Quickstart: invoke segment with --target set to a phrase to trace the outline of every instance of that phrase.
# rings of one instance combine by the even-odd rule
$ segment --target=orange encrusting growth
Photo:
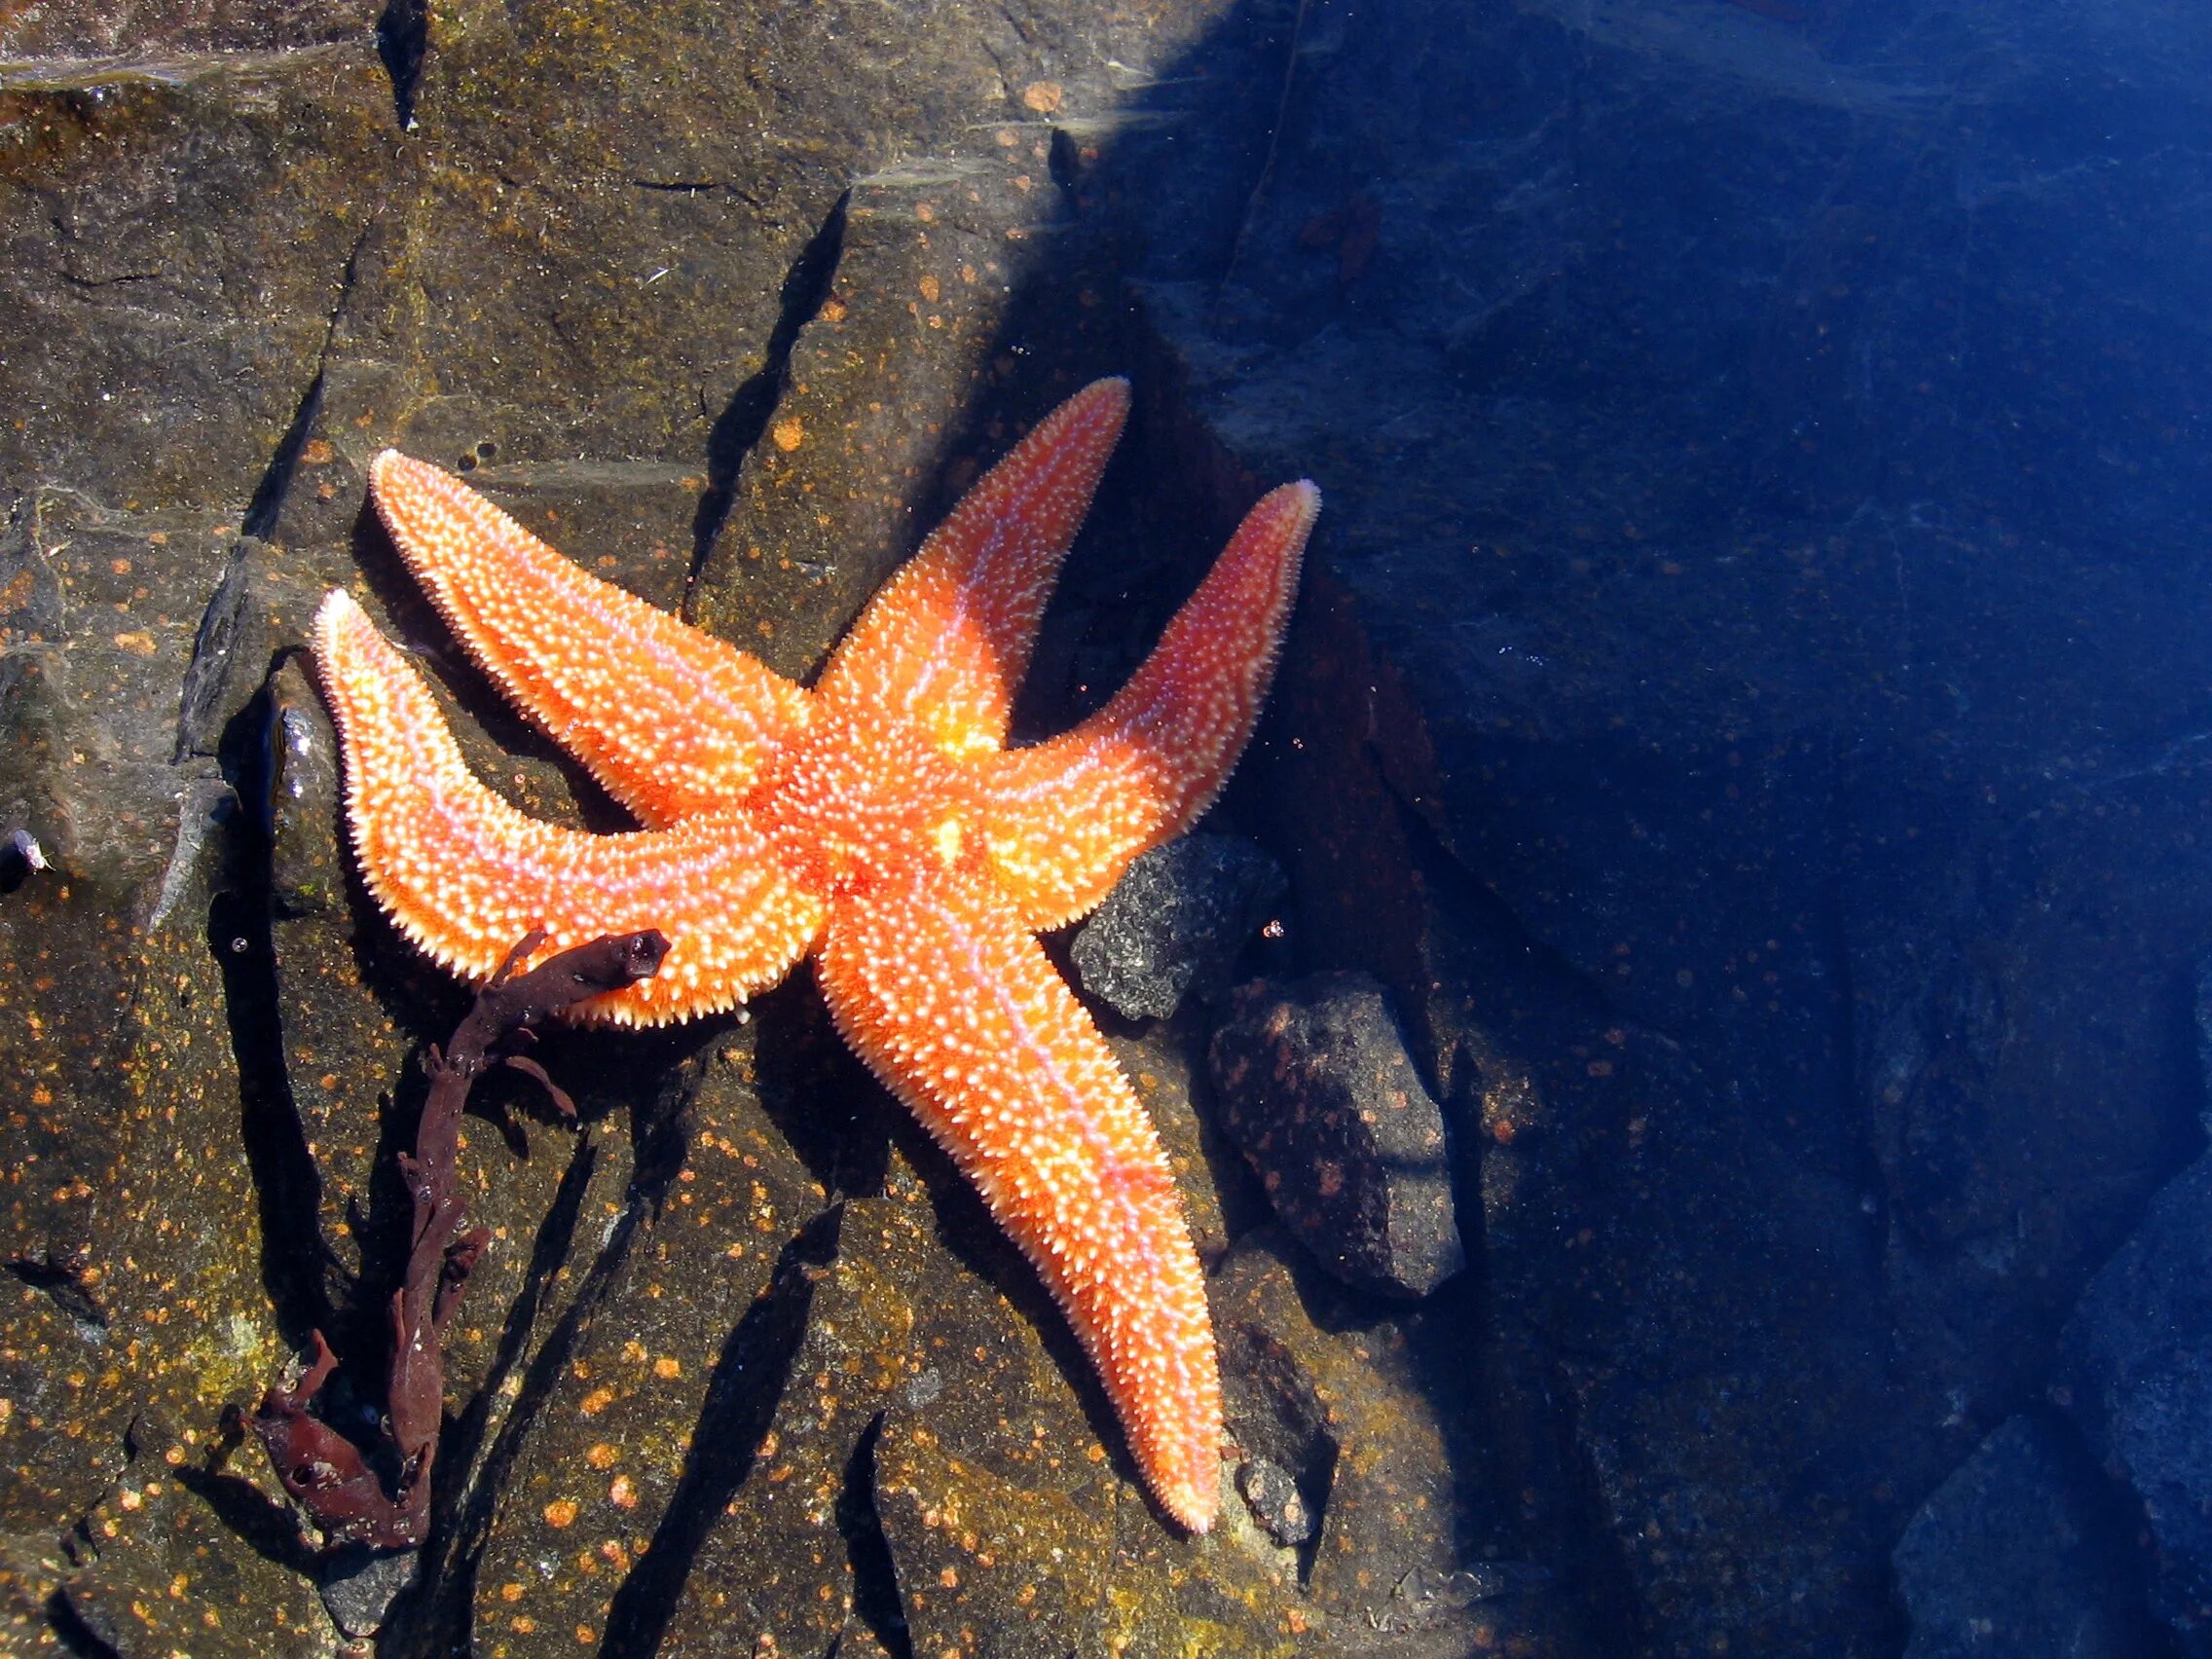
[[[1107,380],[1068,401],[982,479],[863,615],[811,692],[576,569],[456,479],[387,451],[370,469],[376,507],[445,616],[505,692],[581,757],[648,826],[630,834],[593,836],[531,821],[471,776],[427,689],[349,598],[333,592],[315,621],[315,656],[346,748],[349,820],[368,887],[410,939],[458,971],[482,977],[532,926],[549,931],[546,952],[599,934],[656,926],[675,942],[659,977],[581,1006],[582,1016],[654,1024],[734,1006],[812,950],[825,996],[845,1038],[955,1159],[1053,1293],[1099,1370],[1148,1485],[1178,1523],[1203,1532],[1214,1519],[1221,1426],[1219,1382],[1199,1268],[1159,1139],[1097,1030],[1030,934],[1088,911],[1141,851],[1176,835],[1211,802],[1250,734],[1270,679],[1319,498],[1310,483],[1283,487],[1257,505],[1143,668],[1098,715],[1053,743],[1003,753],[1007,717],[1057,571],[1127,416],[1126,384]]]

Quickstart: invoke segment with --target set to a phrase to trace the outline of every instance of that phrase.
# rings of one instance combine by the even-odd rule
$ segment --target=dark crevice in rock
[[[1455,922],[1450,944],[1474,964],[1473,977],[1459,982],[1493,983],[1499,975],[1527,987],[1526,1000],[1552,1017],[1595,1026],[1635,1025],[1673,1045],[1679,1039],[1615,1003],[1604,982],[1528,926],[1506,901],[1464,862],[1394,778],[1385,779],[1421,890],[1429,894],[1432,913]],[[1447,1068],[1455,1056],[1446,1049],[1447,1035],[1431,1029],[1427,1001],[1417,986],[1393,986],[1411,1034],[1422,1040],[1412,1048],[1427,1082],[1439,1099],[1447,1099],[1456,1080]],[[1472,1204],[1476,1196],[1462,1191],[1457,1197]]]
[[[783,1139],[817,1183],[834,1198],[880,1196],[890,1173],[895,1124],[911,1117],[884,1092],[836,1034],[810,969],[803,968],[753,1002],[759,1101]]]
[[[523,1288],[510,1305],[493,1365],[467,1406],[441,1435],[438,1460],[451,1482],[435,1493],[430,1551],[422,1581],[430,1588],[427,1604],[404,1603],[393,1610],[394,1630],[406,1633],[397,1651],[459,1651],[465,1647],[477,1567],[511,1468],[598,1309],[619,1276],[647,1205],[634,1198],[626,1204],[567,1309],[529,1361],[512,1404],[480,1463],[476,1459],[495,1403],[503,1395],[557,1275],[572,1257],[582,1206],[603,1151],[589,1129],[581,1136],[544,1221],[538,1230]]]
[[[416,92],[426,55],[428,41],[429,10],[427,0],[389,0],[376,25],[378,51],[391,83],[394,107],[402,130],[411,130]]]
[[[1602,1475],[1584,1442],[1578,1408],[1594,1372],[1617,1363],[1617,1355],[1556,1326],[1530,1321],[1549,1383],[1538,1392],[1552,1407],[1530,1414],[1538,1425],[1509,1462],[1508,1491],[1534,1484],[1560,1492],[1553,1533],[1538,1528],[1526,1541],[1571,1575],[1600,1652],[1643,1652],[1643,1612],[1627,1548],[1610,1526]],[[1443,944],[1452,953],[1454,982],[1504,987],[1492,1016],[1519,1033],[1520,1044],[1564,1052],[1582,1032],[1621,1022],[1600,984],[1525,927],[1516,913],[1461,861],[1393,781],[1389,783],[1411,857],[1435,917],[1455,923]],[[1454,1192],[1471,1263],[1487,1273],[1482,1163],[1489,1151],[1478,1103],[1487,1063],[1470,1047],[1484,1042],[1483,1033],[1429,1029],[1431,1004],[1417,997],[1401,1005],[1410,1024],[1424,1028],[1434,1051],[1420,1062],[1452,1087],[1445,1099],[1455,1143]],[[1430,1384],[1434,1398],[1447,1398],[1454,1380],[1436,1375]]]
[[[1595,1356],[1584,1366],[1566,1360],[1553,1367],[1552,1398],[1559,1403],[1555,1456],[1566,1480],[1568,1518],[1575,1541],[1561,1562],[1572,1564],[1572,1579],[1567,1586],[1583,1612],[1600,1653],[1641,1653],[1650,1651],[1648,1621],[1627,1544],[1604,1520],[1608,1511],[1604,1475],[1583,1440],[1578,1407],[1590,1370],[1609,1362],[1609,1356]]]
[[[81,1278],[81,1263],[67,1259],[56,1261],[49,1254],[37,1256],[16,1256],[0,1265],[23,1283],[47,1294],[72,1322],[81,1338],[95,1346],[105,1341],[109,1326],[108,1318]]]
[[[1874,1280],[1889,1288],[1890,1274],[1883,1262],[1893,1224],[1892,1197],[1879,1144],[1880,1129],[1873,1110],[1878,1093],[1866,1075],[1869,1052],[1850,936],[1848,906],[1833,881],[1824,893],[1820,910],[1822,936],[1818,941],[1820,959],[1827,963],[1834,988],[1831,1043],[1842,1063],[1836,1067],[1837,1092],[1834,1109],[1839,1123],[1849,1126],[1845,1138],[1846,1171],[1858,1194],[1862,1239]]]
[[[507,1379],[521,1359],[538,1313],[572,1253],[583,1204],[602,1153],[596,1141],[587,1134],[576,1146],[552,1201],[534,1237],[531,1256],[521,1287],[510,1304],[495,1355],[478,1394],[449,1435],[440,1455],[449,1468],[469,1466],[490,1404],[504,1387]],[[618,1223],[616,1238],[625,1242],[635,1215],[627,1211]]]
[[[376,224],[373,213],[370,222],[351,241],[338,275],[337,291],[326,315],[314,372],[270,460],[240,521],[240,536],[268,539],[275,532],[301,457],[318,419],[326,387],[326,374],[331,349],[356,283],[360,255]]]
[[[272,921],[269,832],[258,814],[237,809],[236,802],[267,799],[269,752],[263,736],[272,714],[267,681],[248,704],[226,726],[217,752],[221,770],[235,796],[230,810],[219,814],[227,857],[223,879],[209,908],[206,942],[223,979],[225,1013],[240,1093],[240,1128],[259,1205],[262,1280],[287,1343],[303,1343],[310,1331],[330,1322],[331,1303],[326,1272],[336,1267],[319,1233],[320,1178],[287,1076]]]
[[[1074,206],[1081,172],[1080,156],[1075,139],[1064,128],[1055,127],[1051,132],[1048,160],[1049,175],[1070,208]]]
[[[94,292],[134,283],[152,281],[161,277],[165,274],[157,270],[126,273],[94,278],[79,276],[64,269],[58,273],[61,280],[78,289]]]
[[[2159,1571],[2155,1528],[2143,1494],[2102,1461],[2094,1448],[2083,1437],[2081,1424],[2045,1392],[2018,1402],[2018,1416],[2032,1425],[2061,1486],[2072,1501],[2074,1526],[2063,1549],[2068,1567],[2078,1571],[2084,1563],[2098,1563],[2106,1575],[2108,1614],[2125,1627],[2125,1651],[2147,1659],[2178,1659],[2202,1650],[2185,1640],[2183,1632],[2152,1613]],[[2004,1438],[1995,1432],[1964,1461],[1974,1462]],[[1933,1493],[1919,1506],[1922,1516],[1939,1499]],[[1897,1557],[1892,1555],[1893,1580],[1897,1577]]]
[[[683,1468],[647,1549],[611,1601],[600,1659],[648,1659],[662,1641],[700,1547],[748,1477],[789,1379],[790,1368],[805,1333],[815,1279],[835,1256],[844,1210],[836,1204],[816,1217],[785,1245],[768,1284],[723,1343],[709,1380]]]
[[[303,452],[320,415],[329,351],[356,279],[359,257],[370,231],[365,228],[349,249],[326,324],[316,368],[256,486],[240,521],[240,535],[204,611],[182,681],[172,763],[209,754],[211,731],[232,668],[232,656],[244,616],[252,563],[275,532]]]
[[[696,1041],[696,1028],[648,1034],[596,1045],[601,1062],[618,1075],[621,1062],[613,1057],[618,1048],[634,1062],[664,1079],[655,1099],[632,1114],[633,1161],[630,1185],[632,1196],[645,1203],[657,1217],[688,1161],[697,1128],[694,1107],[700,1082],[717,1057],[727,1053],[728,1032],[719,1040]]]
[[[1218,314],[1225,295],[1235,275],[1261,214],[1262,203],[1272,184],[1285,127],[1289,117],[1301,63],[1301,46],[1308,18],[1309,0],[1298,0],[1288,30],[1283,33],[1283,60],[1281,86],[1273,115],[1267,129],[1267,144],[1239,217],[1236,231],[1214,289],[1211,312]]]
[[[55,1590],[48,1597],[45,1606],[47,1628],[62,1651],[79,1659],[123,1659],[117,1650],[94,1633],[71,1603],[65,1590]]]
[[[326,377],[318,366],[271,458],[241,520],[240,535],[266,539],[274,531],[301,456],[320,410]]]
[[[791,354],[803,328],[815,318],[828,297],[842,256],[850,192],[840,195],[820,226],[791,265],[781,289],[779,316],[766,347],[764,366],[737,388],[715,423],[708,439],[708,481],[694,517],[690,579],[695,581],[731,507],[742,463],[765,430],[788,380]]]
[[[865,1626],[890,1659],[912,1659],[911,1637],[897,1580],[895,1561],[874,1501],[876,1448],[885,1418],[880,1412],[870,1421],[849,1457],[836,1508],[837,1528],[845,1540],[851,1576],[853,1616]]]

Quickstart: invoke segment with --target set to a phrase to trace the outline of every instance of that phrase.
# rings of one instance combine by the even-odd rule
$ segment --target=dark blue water
[[[1650,1653],[2212,1652],[2212,1326],[2205,1307],[2197,981],[2212,931],[2212,18],[2199,8],[1865,0],[1489,6],[1319,0],[1254,11],[1282,80],[1244,99],[1264,138],[1147,159],[1149,314],[1187,355],[1197,399],[1265,473],[1312,470],[1330,502],[1280,727],[1307,740],[1364,698],[1366,729],[1260,759],[1312,959],[1381,971],[1410,1007],[1468,1155],[1461,1206],[1481,1208],[1480,1288],[1412,1322],[1473,1451],[1457,1468],[1469,1555],[1551,1562],[1617,1640]]]

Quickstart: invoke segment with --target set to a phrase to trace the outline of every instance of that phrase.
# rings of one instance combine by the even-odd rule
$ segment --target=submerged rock
[[[1456,1223],[1443,1116],[1412,1062],[1380,984],[1365,975],[1328,974],[1279,986],[1260,981],[1235,993],[1230,1020],[1214,1036],[1210,1062],[1223,1124],[1255,1168],[1284,1223],[1331,1272],[1354,1287],[1398,1296],[1423,1296],[1465,1266]]]
[[[1076,934],[1070,953],[1087,991],[1131,1018],[1168,1018],[1188,994],[1211,1003],[1225,994],[1238,954],[1286,889],[1281,868],[1255,844],[1241,837],[1194,832],[1139,858]]]
[[[2198,1161],[2158,1194],[2142,1223],[2092,1280],[2061,1341],[2061,1373],[2067,1409],[2103,1463],[2134,1492],[2157,1552],[2152,1605],[2182,1635],[2191,1653],[2212,1652],[2212,1454],[2203,1426],[2212,1419],[2212,1157]]]
[[[2111,1495],[2096,1491],[2093,1469],[2063,1427],[2018,1415],[2002,1425],[1922,1504],[1892,1554],[1899,1591],[1913,1622],[1905,1659],[2124,1659],[2145,1650],[2139,1613],[2141,1589]]]

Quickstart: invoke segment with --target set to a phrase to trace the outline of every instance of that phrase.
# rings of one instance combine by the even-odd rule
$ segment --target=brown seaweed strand
[[[456,1161],[461,1116],[473,1082],[495,1063],[508,1064],[538,1081],[564,1116],[573,1116],[573,1104],[535,1062],[503,1047],[530,1038],[533,1024],[578,1002],[654,976],[671,946],[663,934],[651,930],[599,939],[565,951],[519,977],[512,970],[543,941],[535,932],[517,941],[442,1051],[433,1045],[424,1059],[430,1081],[412,1154],[400,1153],[399,1164],[412,1206],[412,1241],[403,1278],[390,1303],[391,1346],[383,1438],[370,1454],[309,1410],[338,1364],[320,1330],[312,1333],[309,1362],[295,1385],[270,1384],[251,1421],[283,1487],[332,1544],[356,1543],[382,1549],[419,1548],[428,1533],[432,1473],[443,1414],[443,1334],[487,1240],[483,1229],[463,1230],[466,1208],[458,1187]],[[396,1469],[396,1487],[389,1491],[371,1462],[373,1455]]]

